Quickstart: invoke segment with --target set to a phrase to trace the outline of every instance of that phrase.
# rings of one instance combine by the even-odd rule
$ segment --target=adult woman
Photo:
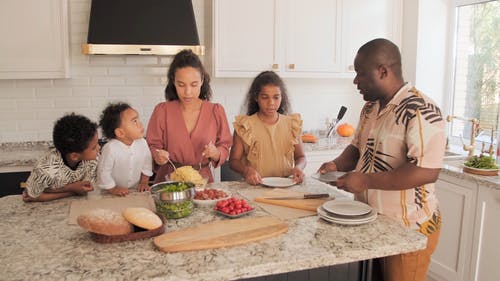
[[[172,165],[166,163],[170,160],[177,167],[189,165],[198,170],[203,177],[208,177],[210,182],[214,181],[209,165],[219,166],[227,159],[232,141],[227,119],[223,107],[219,104],[209,102],[212,95],[210,84],[210,78],[197,55],[189,50],[183,50],[175,56],[168,71],[168,82],[165,91],[166,102],[161,103],[156,106],[149,121],[146,136],[155,163],[156,173],[155,183],[163,181],[173,170]]]
[[[290,107],[286,88],[280,77],[272,71],[264,71],[255,78],[246,96],[247,115],[237,116],[233,123],[235,130],[233,138],[234,145],[231,150],[230,161],[231,168],[245,177],[246,182],[254,185],[262,183],[262,177],[287,177],[292,175],[295,182],[302,182],[304,178],[303,168],[307,165],[300,138],[302,122],[299,114],[293,114],[287,115]]]

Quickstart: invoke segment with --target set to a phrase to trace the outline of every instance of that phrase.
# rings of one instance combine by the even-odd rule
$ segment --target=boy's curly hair
[[[60,152],[63,157],[68,154],[74,152],[80,153],[87,149],[90,142],[97,132],[97,124],[84,116],[73,113],[70,113],[57,120],[53,129],[53,142],[56,149]]]
[[[116,103],[111,103],[105,108],[100,116],[99,125],[101,128],[104,136],[108,139],[112,139],[116,137],[115,133],[115,129],[119,127],[121,123],[121,113],[132,107],[128,104],[123,102]]]

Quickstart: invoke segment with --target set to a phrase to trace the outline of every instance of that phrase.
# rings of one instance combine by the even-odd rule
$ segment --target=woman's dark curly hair
[[[175,80],[175,74],[178,69],[186,67],[192,67],[196,69],[200,72],[203,83],[201,87],[199,99],[210,101],[212,95],[212,91],[210,85],[210,77],[208,73],[205,69],[199,57],[190,50],[185,49],[176,54],[169,68],[167,76],[168,79],[168,83],[165,89],[165,97],[167,101],[175,100],[179,99],[177,91],[174,84]]]
[[[80,153],[87,149],[91,140],[97,133],[97,124],[91,121],[91,120],[84,116],[72,113],[62,117],[56,121],[53,130],[53,140],[55,148],[60,152],[63,157],[70,153],[75,152]]]
[[[123,102],[119,102],[117,103],[111,103],[105,108],[100,116],[99,125],[101,128],[104,136],[108,139],[112,139],[116,137],[115,132],[116,128],[120,127],[121,121],[121,113],[132,107],[128,104]]]
[[[288,114],[291,108],[290,105],[287,90],[283,81],[275,72],[271,71],[264,71],[255,77],[245,98],[245,104],[247,108],[247,115],[251,115],[255,113],[259,112],[259,106],[257,100],[259,94],[262,88],[267,85],[272,85],[280,88],[281,94],[281,103],[277,111],[281,114]]]

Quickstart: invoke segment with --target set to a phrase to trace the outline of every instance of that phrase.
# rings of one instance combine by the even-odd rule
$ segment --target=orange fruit
[[[339,136],[345,137],[349,137],[353,135],[355,132],[355,130],[353,126],[347,123],[342,123],[344,124],[339,125],[336,130]]]

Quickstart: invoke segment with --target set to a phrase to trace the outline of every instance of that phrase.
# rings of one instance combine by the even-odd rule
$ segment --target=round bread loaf
[[[77,218],[77,223],[83,228],[91,232],[97,233],[105,235],[122,235],[129,234],[133,232],[133,227],[120,213],[110,210],[97,208],[80,215]]]
[[[155,213],[150,210],[146,208],[140,207],[128,208],[123,210],[122,214],[125,219],[132,224],[137,226],[148,230],[152,230],[162,226],[162,222],[160,218]]]

